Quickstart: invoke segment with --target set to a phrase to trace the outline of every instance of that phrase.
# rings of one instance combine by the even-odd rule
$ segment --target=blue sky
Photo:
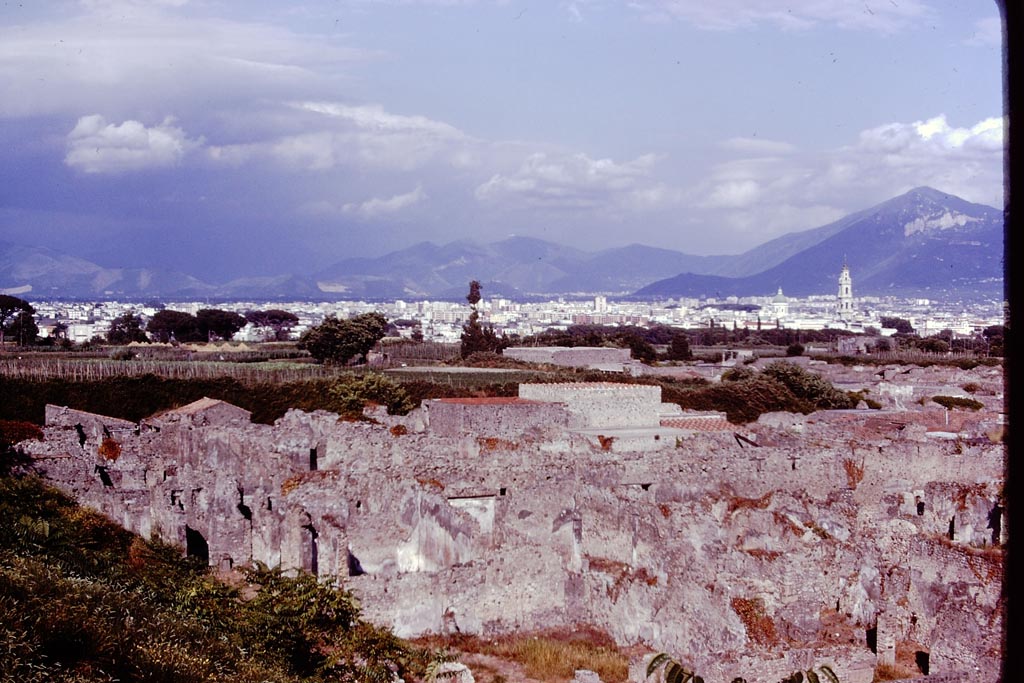
[[[540,237],[590,250],[639,242],[696,254],[739,253],[784,233],[812,228],[924,184],[993,206],[1002,206],[1002,115],[1000,23],[995,3],[915,0],[718,0],[328,0],[292,3],[221,0],[56,0],[40,3],[3,1],[0,11],[0,240],[59,248],[108,265],[168,266],[214,279],[316,269],[349,256],[376,255],[420,241],[497,240],[512,234]]]

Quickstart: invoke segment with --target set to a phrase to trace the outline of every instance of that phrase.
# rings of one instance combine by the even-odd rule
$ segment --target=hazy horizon
[[[998,208],[1003,206],[1003,118],[1000,25],[996,3],[964,3],[953,8],[917,0],[872,3],[745,0],[710,5],[696,0],[576,1],[336,0],[292,4],[191,0],[63,0],[39,6],[0,7],[0,140],[7,152],[0,189],[0,240],[63,250],[107,266],[167,267],[211,279],[315,270],[347,257],[376,256],[421,242],[496,241],[512,235],[539,238],[591,251],[637,243],[700,255],[738,254],[786,233],[818,227],[922,185]]]

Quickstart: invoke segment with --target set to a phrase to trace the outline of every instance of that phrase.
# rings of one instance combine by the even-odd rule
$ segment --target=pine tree
[[[480,291],[481,287],[479,281],[473,280],[470,284],[470,289],[466,298],[469,303],[471,310],[469,318],[463,326],[461,341],[460,355],[464,359],[478,352],[500,352],[503,347],[503,340],[499,339],[490,325],[484,327],[479,321],[479,312],[477,307],[481,297]]]

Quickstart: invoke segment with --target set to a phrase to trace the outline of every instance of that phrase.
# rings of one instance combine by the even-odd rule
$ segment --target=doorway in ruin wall
[[[318,533],[311,523],[302,527],[301,544],[301,561],[300,565],[303,570],[314,575],[319,575],[319,554]]]
[[[209,566],[209,545],[203,534],[186,524],[185,530],[186,552],[186,557],[194,558],[205,566]]]

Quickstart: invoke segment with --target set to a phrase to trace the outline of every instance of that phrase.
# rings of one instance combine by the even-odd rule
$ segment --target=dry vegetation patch
[[[854,459],[843,459],[843,467],[846,474],[848,487],[855,490],[857,486],[863,479],[864,475],[865,465],[863,461],[858,464]]]
[[[628,676],[629,654],[619,648],[608,634],[588,626],[582,626],[571,630],[558,629],[529,633],[519,633],[490,638],[461,634],[425,637],[414,641],[418,646],[449,650],[462,655],[485,655],[519,664],[525,676],[546,683],[564,682],[572,679],[577,668],[595,671],[605,683],[624,683]],[[490,679],[482,677],[478,680],[503,680],[504,676],[493,675]]]
[[[774,493],[770,491],[758,498],[748,498],[736,496],[728,496],[728,515],[740,510],[747,509],[767,509],[771,502]]]
[[[113,462],[117,460],[121,454],[121,446],[117,441],[110,437],[104,437],[98,450],[98,455],[105,460]]]
[[[764,600],[760,598],[747,598],[733,597],[730,603],[732,608],[740,618],[744,625],[749,639],[754,643],[761,646],[770,647],[778,644],[779,639],[774,621],[766,612]]]

